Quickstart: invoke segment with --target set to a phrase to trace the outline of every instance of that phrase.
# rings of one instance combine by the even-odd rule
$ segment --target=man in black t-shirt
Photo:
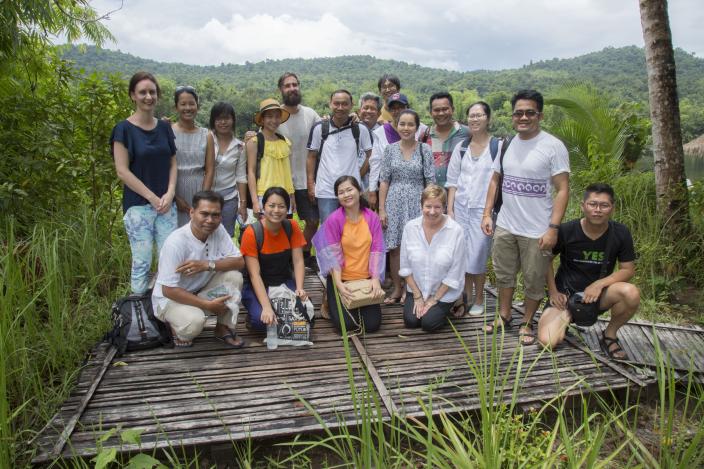
[[[543,312],[538,325],[538,340],[547,347],[554,347],[563,341],[567,327],[574,319],[572,314],[567,308],[570,295],[583,291],[583,304],[598,304],[598,314],[611,310],[611,319],[601,338],[602,347],[612,359],[627,359],[626,355],[619,343],[617,336],[617,330],[634,315],[640,303],[640,293],[637,287],[627,282],[635,275],[635,253],[631,234],[625,225],[610,220],[614,205],[614,191],[608,184],[597,183],[587,187],[581,206],[584,217],[561,224],[558,230],[558,239],[552,254],[560,256],[560,265],[554,278],[552,264],[548,268],[547,283],[550,303]],[[602,262],[607,262],[605,276],[601,278]],[[610,244],[607,254],[607,239]],[[618,259],[618,270],[614,269]]]

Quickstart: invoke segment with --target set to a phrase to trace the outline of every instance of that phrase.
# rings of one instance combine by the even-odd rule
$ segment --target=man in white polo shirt
[[[236,337],[235,332],[243,279],[239,270],[244,268],[244,259],[221,223],[223,197],[214,191],[201,191],[194,195],[190,212],[191,221],[173,232],[168,236],[160,252],[157,276],[152,298],[156,311],[156,316],[171,327],[175,347],[189,347],[204,328],[207,313],[217,314],[217,324],[213,334],[228,347],[241,348],[245,341]]]
[[[524,288],[524,316],[519,329],[520,343],[525,346],[535,343],[536,338],[533,329],[532,318],[540,302],[544,298],[546,273],[557,238],[558,229],[566,209],[569,196],[569,156],[565,145],[557,138],[541,129],[543,98],[536,90],[521,90],[511,98],[513,127],[518,134],[505,144],[507,148],[504,155],[494,161],[494,173],[488,189],[486,202],[482,220],[482,229],[487,236],[493,235],[492,259],[499,293],[499,317],[492,323],[487,324],[487,332],[493,332],[499,325],[510,326],[512,299],[518,272],[522,271]],[[498,190],[503,202],[494,228],[492,216]]]
[[[317,200],[320,220],[321,224],[339,206],[338,200],[333,188],[335,181],[340,177],[346,175],[354,176],[361,185],[361,179],[358,161],[358,150],[364,151],[368,160],[371,153],[372,144],[369,132],[366,126],[353,121],[350,115],[354,99],[349,91],[341,89],[333,92],[330,99],[331,119],[318,122],[311,130],[308,145],[307,178],[308,194],[311,201]]]

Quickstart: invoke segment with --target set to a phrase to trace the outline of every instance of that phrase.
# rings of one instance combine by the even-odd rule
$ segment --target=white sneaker
[[[469,310],[469,315],[472,316],[479,316],[484,314],[484,307],[483,305],[479,305],[473,304]]]

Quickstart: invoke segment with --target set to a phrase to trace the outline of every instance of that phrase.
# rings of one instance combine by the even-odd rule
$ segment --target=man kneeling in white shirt
[[[218,315],[214,336],[229,347],[240,348],[245,345],[244,341],[236,336],[235,330],[243,280],[239,270],[244,268],[244,259],[221,223],[223,197],[214,191],[201,191],[194,195],[190,212],[191,222],[170,233],[160,252],[157,278],[152,297],[156,312],[156,316],[171,327],[175,347],[191,347],[194,340],[203,330],[207,314]]]

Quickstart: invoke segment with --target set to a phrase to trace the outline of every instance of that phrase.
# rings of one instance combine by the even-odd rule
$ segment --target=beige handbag
[[[355,280],[343,282],[345,286],[351,293],[351,299],[349,302],[340,296],[341,301],[348,310],[370,305],[383,303],[384,297],[384,291],[381,289],[379,296],[372,296],[372,279],[363,279],[361,280]]]

